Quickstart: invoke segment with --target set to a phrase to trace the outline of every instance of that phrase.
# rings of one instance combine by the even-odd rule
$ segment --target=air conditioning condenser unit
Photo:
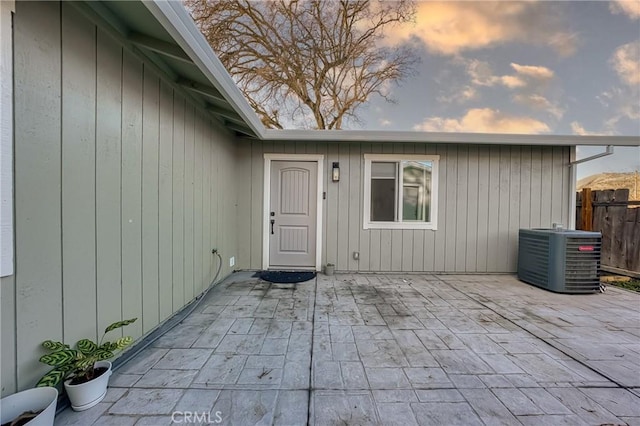
[[[560,293],[595,293],[600,291],[599,275],[600,271],[601,243],[601,233],[574,230],[534,229],[521,229],[519,233],[518,278],[522,281],[552,291]]]

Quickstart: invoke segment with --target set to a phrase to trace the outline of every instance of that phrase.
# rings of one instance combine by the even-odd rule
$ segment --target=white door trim
[[[271,195],[271,161],[306,161],[317,162],[317,186],[316,233],[316,250],[315,271],[321,271],[322,230],[323,204],[322,206],[324,154],[284,154],[268,153],[264,155],[264,190],[263,213],[263,256],[262,269],[265,270],[269,268],[269,218]]]

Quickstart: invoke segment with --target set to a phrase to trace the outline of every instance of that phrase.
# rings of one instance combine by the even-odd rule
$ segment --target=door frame
[[[322,230],[323,205],[322,201],[323,197],[323,181],[324,155],[320,154],[306,154],[264,153],[264,189],[263,212],[263,252],[262,269],[266,271],[269,267],[270,256],[269,243],[269,217],[271,197],[271,161],[304,161],[317,163],[317,188],[316,201],[317,205],[316,212],[316,254],[314,267],[315,271],[321,271]]]

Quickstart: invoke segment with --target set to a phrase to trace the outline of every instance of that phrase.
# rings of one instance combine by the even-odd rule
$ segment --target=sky
[[[414,75],[408,77],[399,85],[391,85],[388,89],[395,104],[374,97],[358,111],[360,122],[345,125],[349,129],[419,130],[430,131],[543,134],[640,136],[640,0],[627,1],[557,1],[495,2],[475,1],[417,2],[416,23],[395,28],[387,33],[386,44],[410,43],[421,60]],[[605,171],[632,171],[640,169],[640,148],[617,148],[612,156],[578,166],[578,178]],[[604,151],[601,147],[578,147],[578,159]]]

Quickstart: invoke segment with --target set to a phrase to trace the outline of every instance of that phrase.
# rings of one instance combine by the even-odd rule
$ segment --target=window
[[[409,155],[365,154],[364,205],[364,229],[378,228],[389,229],[436,229],[437,201],[437,180],[439,156],[429,155]]]

